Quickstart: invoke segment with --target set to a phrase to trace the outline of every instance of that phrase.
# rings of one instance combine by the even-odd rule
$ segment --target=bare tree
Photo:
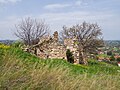
[[[19,38],[24,41],[25,44],[30,46],[31,45],[38,43],[39,39],[45,35],[45,33],[46,35],[49,29],[47,24],[45,24],[45,22],[41,20],[42,21],[38,21],[35,19],[31,19],[29,16],[28,18],[22,19],[20,23],[16,25],[15,26],[17,30],[15,33],[15,35]]]
[[[96,51],[98,47],[103,45],[103,41],[101,37],[102,34],[101,31],[100,27],[96,24],[91,24],[84,22],[80,25],[78,23],[77,25],[70,27],[72,28],[68,28],[65,26],[63,27],[63,31],[61,33],[63,39],[70,38],[72,39],[75,38],[77,39],[77,43],[79,54],[79,63],[87,65],[88,64],[87,57],[88,54],[96,52]]]

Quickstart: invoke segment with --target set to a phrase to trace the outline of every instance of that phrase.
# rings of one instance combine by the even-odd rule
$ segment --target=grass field
[[[7,47],[8,46],[4,47],[3,46],[1,47],[0,48],[0,90],[119,90],[120,88],[120,68],[117,66],[116,66],[102,62],[98,62],[94,60],[90,60],[88,66],[80,65],[74,65],[69,63],[64,60],[58,59],[50,59],[44,60],[25,52],[17,48]]]

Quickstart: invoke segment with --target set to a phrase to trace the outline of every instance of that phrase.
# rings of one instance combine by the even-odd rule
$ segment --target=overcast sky
[[[40,19],[44,19],[47,24],[49,24],[52,34],[54,31],[58,31],[62,30],[62,25],[71,26],[76,24],[80,24],[84,21],[91,23],[98,23],[102,30],[104,39],[109,40],[120,40],[120,0],[0,0],[0,39],[18,39],[14,36],[15,28],[15,24],[17,24],[22,18],[29,17]]]

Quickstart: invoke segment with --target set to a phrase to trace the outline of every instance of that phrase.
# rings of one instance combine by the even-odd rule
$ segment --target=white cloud
[[[57,21],[57,22],[61,21],[65,22],[63,21],[67,21],[67,23],[70,23],[70,21],[73,22],[74,21],[85,20],[90,21],[103,20],[107,18],[109,18],[113,16],[113,14],[108,13],[110,12],[107,13],[106,11],[106,14],[102,12],[95,12],[81,11],[76,11],[74,12],[70,12],[64,13],[66,12],[62,13],[46,13],[39,16],[40,17],[50,21]]]
[[[54,9],[63,8],[71,6],[71,4],[51,4],[47,5],[43,8],[48,9]]]
[[[83,4],[87,5],[85,4],[87,3],[85,3],[81,0],[76,0],[78,1],[74,1],[72,4],[72,2],[70,3],[60,4],[62,3],[49,4],[44,7],[46,9],[52,10],[65,8],[69,7],[73,7],[80,6]]]
[[[80,6],[83,2],[80,0],[79,0],[75,2],[75,5]]]
[[[0,0],[0,4],[11,3],[15,3],[19,1],[22,1],[20,0]]]

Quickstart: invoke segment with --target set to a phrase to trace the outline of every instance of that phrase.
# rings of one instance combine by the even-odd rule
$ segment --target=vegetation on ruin
[[[67,49],[66,53],[67,61],[71,63],[74,63],[74,57],[71,51],[69,50],[71,49]]]

